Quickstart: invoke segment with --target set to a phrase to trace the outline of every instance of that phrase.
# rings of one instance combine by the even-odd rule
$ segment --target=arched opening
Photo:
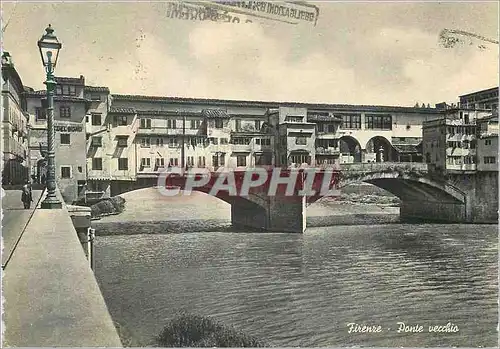
[[[367,143],[366,147],[365,162],[389,162],[393,161],[394,157],[394,150],[391,144],[385,137],[379,136],[375,136],[370,139]]]
[[[46,183],[45,182],[46,175],[47,169],[47,163],[46,159],[43,158],[37,161],[36,174],[36,182],[42,184]]]
[[[339,143],[341,155],[340,158],[340,163],[358,163],[362,161],[361,152],[361,146],[359,142],[354,138],[350,136],[344,136],[340,138]]]

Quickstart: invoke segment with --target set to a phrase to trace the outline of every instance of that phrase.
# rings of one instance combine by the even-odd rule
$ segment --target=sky
[[[167,18],[167,4],[163,2],[136,2],[52,3],[29,2],[9,3],[2,1],[2,27],[8,22],[2,40],[2,49],[10,53],[24,85],[43,90],[44,73],[36,44],[48,23],[52,24],[57,36],[63,44],[55,76],[85,76],[87,85],[108,86],[112,93],[181,97],[297,102],[412,106],[423,103],[456,102],[459,95],[497,86],[499,79],[499,49],[497,44],[466,40],[455,48],[444,48],[439,43],[439,34],[443,28],[464,30],[498,40],[499,2],[310,2],[319,8],[318,25],[303,24],[295,25],[266,20],[238,24],[183,20]],[[477,48],[484,43],[485,49]]]

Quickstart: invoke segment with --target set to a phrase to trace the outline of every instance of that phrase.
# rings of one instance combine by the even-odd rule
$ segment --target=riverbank
[[[125,209],[126,200],[118,195],[114,197],[102,200],[90,206],[91,210],[91,219],[98,219],[112,215],[117,215],[123,212]]]

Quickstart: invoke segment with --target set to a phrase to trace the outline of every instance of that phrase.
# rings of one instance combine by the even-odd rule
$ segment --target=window
[[[128,170],[128,158],[118,158],[118,170]]]
[[[187,166],[193,167],[194,165],[194,156],[187,156]]]
[[[47,110],[44,108],[36,108],[35,111],[35,118],[37,121],[40,120],[47,120]]]
[[[212,161],[214,167],[224,166],[225,162],[225,154],[217,154],[212,156]]]
[[[117,147],[127,147],[128,139],[128,137],[126,136],[117,136]]]
[[[63,95],[69,95],[69,87],[68,85],[64,85],[62,86],[63,90],[61,91],[63,91]]]
[[[285,119],[286,122],[291,122],[302,123],[303,121],[303,117],[299,116],[287,116]]]
[[[360,129],[361,127],[361,115],[342,115],[342,128],[347,129]]]
[[[218,145],[218,139],[216,138],[210,138],[210,140],[211,144],[216,145]]]
[[[98,94],[91,94],[90,97],[91,100],[94,101],[99,101],[101,100],[101,96]]]
[[[96,147],[102,147],[102,137],[92,137],[92,139],[91,146]]]
[[[114,120],[117,127],[118,126],[126,126],[128,124],[127,120],[127,116],[121,115],[119,116],[115,116]]]
[[[305,155],[300,154],[302,155],[291,155],[290,157],[290,161],[293,163],[300,164],[305,163],[310,164],[311,160],[311,157],[308,155],[303,154]]]
[[[99,113],[92,113],[92,125],[96,126],[100,126],[101,124],[101,114]]]
[[[61,166],[61,178],[71,178],[71,167],[69,166]]]
[[[201,168],[206,166],[205,159],[205,157],[199,156],[198,159],[198,167],[200,167]]]
[[[255,120],[255,129],[256,131],[260,131],[261,129],[261,121],[259,120]]]
[[[63,118],[71,118],[71,108],[68,106],[61,106],[60,109],[60,117]]]
[[[199,129],[201,125],[201,120],[190,120],[190,123],[191,129]]]
[[[233,138],[232,141],[233,144],[236,145],[249,145],[251,140],[251,138]]]
[[[170,158],[169,161],[169,166],[172,167],[172,166],[175,167],[179,166],[178,158]]]
[[[151,119],[142,119],[141,117],[140,122],[140,128],[143,129],[151,129]]]
[[[264,165],[272,165],[272,155],[269,153],[258,153],[254,154],[255,160],[255,165],[261,166]]]
[[[162,146],[164,145],[164,141],[163,138],[157,138],[156,141],[156,145],[158,146]]]
[[[167,122],[167,128],[171,129],[175,129],[176,127],[176,120],[168,119]]]
[[[241,120],[235,120],[235,130],[237,131],[241,131]]]
[[[490,139],[486,139],[485,141],[485,145],[491,145],[492,143]]]
[[[62,87],[61,85],[57,85],[56,88],[56,95],[62,95]]]
[[[391,130],[392,128],[392,116],[390,115],[366,115],[365,118],[365,127],[368,129],[372,129]]]
[[[169,138],[169,147],[174,148],[178,146],[178,144],[177,139],[172,137],[173,138]]]
[[[78,166],[78,172],[81,173],[83,172],[83,170],[82,166]]]
[[[148,138],[141,138],[141,147],[150,147],[150,139]]]
[[[151,163],[150,158],[141,158],[141,167],[150,167],[151,165]]]
[[[317,124],[316,126],[316,130],[319,134],[320,133],[324,132],[324,124]]]
[[[336,131],[335,125],[331,124],[329,124],[328,126],[327,124],[327,129],[329,133],[335,133]]]
[[[102,158],[92,158],[92,169],[95,170],[102,170]]]
[[[228,139],[226,138],[220,138],[220,144],[223,145],[227,145],[228,143]]]
[[[156,158],[155,163],[155,167],[158,168],[163,168],[165,165],[165,159],[163,158]]]
[[[85,117],[85,122],[88,123],[89,121],[89,117],[87,114]]]
[[[496,162],[496,157],[492,156],[487,156],[489,157],[484,157],[484,164],[495,164]]]
[[[224,128],[223,127],[223,120],[221,119],[216,119],[215,122],[215,128],[220,129]]]
[[[243,155],[238,155],[237,158],[237,166],[239,167],[246,166],[246,163],[247,157]]]
[[[62,144],[69,145],[70,143],[70,134],[62,133],[60,135],[60,143]]]
[[[256,137],[255,142],[258,145],[269,146],[271,141],[270,139],[266,138],[257,138]]]
[[[74,96],[76,96],[76,87],[74,86],[69,86],[69,95]]]
[[[296,142],[294,142],[298,145],[306,145],[307,143],[307,137],[296,137]]]

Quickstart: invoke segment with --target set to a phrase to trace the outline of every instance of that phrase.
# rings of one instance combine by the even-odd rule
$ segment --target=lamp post
[[[45,30],[46,32],[38,42],[38,45],[42,61],[46,71],[46,79],[45,83],[47,92],[47,145],[48,143],[47,156],[48,159],[46,181],[47,194],[40,207],[46,209],[55,209],[62,208],[62,204],[56,196],[56,189],[57,187],[55,175],[55,149],[54,142],[55,132],[54,123],[53,102],[54,91],[56,84],[53,73],[57,63],[58,55],[62,45],[53,33],[54,31],[50,24]]]

